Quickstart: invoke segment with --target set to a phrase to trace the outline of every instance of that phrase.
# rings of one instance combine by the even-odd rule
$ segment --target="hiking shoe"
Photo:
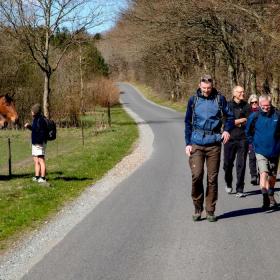
[[[36,177],[32,177],[32,181],[35,182],[39,181],[38,180],[38,178]]]
[[[251,179],[251,184],[254,185],[258,185],[258,177],[256,176],[252,176]]]
[[[277,209],[278,207],[277,201],[275,199],[273,195],[271,196],[272,195],[267,196],[269,197],[269,203],[270,201],[269,207],[273,209]]]
[[[269,197],[267,193],[263,193],[263,202],[262,209],[264,210],[268,210],[270,206],[270,201]]]
[[[207,214],[206,219],[210,222],[216,222],[218,220],[217,216],[216,216],[213,214]]]
[[[39,183],[47,183],[47,180],[41,177],[36,181]]]
[[[236,197],[241,198],[246,197],[246,194],[242,192],[237,192],[236,195]]]
[[[201,213],[196,213],[192,215],[192,218],[194,222],[200,221],[201,219]]]
[[[231,194],[232,194],[233,190],[232,187],[230,187],[226,186],[225,189],[226,193]]]

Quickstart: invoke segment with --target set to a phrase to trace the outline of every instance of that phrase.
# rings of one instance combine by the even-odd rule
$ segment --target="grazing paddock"
[[[5,250],[24,233],[37,227],[52,216],[67,203],[79,195],[85,188],[98,180],[124,156],[130,152],[133,144],[138,135],[137,127],[120,106],[114,106],[112,110],[112,128],[106,127],[97,132],[93,116],[86,116],[84,121],[93,124],[84,126],[84,146],[82,142],[81,128],[58,128],[57,140],[48,143],[46,160],[47,166],[47,177],[50,184],[49,188],[41,186],[31,180],[34,170],[31,156],[30,137],[30,132],[21,130],[5,130],[0,132],[0,148],[1,152],[0,165],[0,250]],[[12,156],[12,178],[7,177],[7,137],[11,138]]]

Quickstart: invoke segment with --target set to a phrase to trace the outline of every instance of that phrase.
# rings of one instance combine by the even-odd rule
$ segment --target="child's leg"
[[[40,175],[41,177],[45,177],[46,175],[46,170],[45,157],[43,156],[38,156],[38,160],[40,169]]]
[[[37,156],[33,156],[34,165],[35,169],[35,176],[38,177],[40,176],[40,169],[39,158]]]

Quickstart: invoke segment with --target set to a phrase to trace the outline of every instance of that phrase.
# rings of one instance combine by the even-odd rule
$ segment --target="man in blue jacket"
[[[263,203],[262,207],[265,211],[270,208],[277,208],[277,203],[274,197],[274,188],[276,180],[277,170],[280,152],[280,114],[271,104],[271,97],[267,95],[263,95],[259,97],[259,105],[261,110],[250,115],[246,125],[246,134],[250,143],[254,145],[258,167],[260,174],[260,186],[263,196]]]
[[[204,172],[204,164],[206,160],[207,172],[206,205],[206,217],[208,221],[213,222],[218,221],[214,213],[218,194],[218,175],[220,163],[221,147],[221,143],[226,143],[230,137],[229,131],[234,127],[234,116],[227,104],[225,97],[218,92],[213,86],[213,82],[210,75],[204,75],[200,80],[199,87],[194,96],[189,99],[185,119],[185,129],[186,153],[189,157],[189,163],[192,174],[192,196],[194,207],[193,221],[197,221],[201,220],[201,215],[203,210],[204,196],[203,178]],[[224,122],[223,131],[221,130]]]

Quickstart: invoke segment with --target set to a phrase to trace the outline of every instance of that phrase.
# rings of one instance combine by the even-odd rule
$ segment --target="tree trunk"
[[[51,89],[50,88],[50,79],[51,75],[49,73],[45,72],[44,73],[44,86],[43,103],[43,107],[44,115],[48,118],[50,117],[49,108],[49,97]]]
[[[272,77],[273,77],[271,86],[271,90],[272,104],[273,106],[277,107],[279,102],[279,76],[274,74]]]
[[[257,95],[257,88],[256,75],[256,71],[252,71],[254,72],[251,72],[250,77],[250,86],[251,94],[253,94]]]
[[[229,64],[228,67],[228,71],[230,86],[231,89],[237,85],[237,82],[235,76],[235,71],[231,64]]]
[[[84,114],[84,85],[83,78],[82,61],[82,50],[81,43],[79,43],[79,60],[80,76],[80,110],[81,114]]]

